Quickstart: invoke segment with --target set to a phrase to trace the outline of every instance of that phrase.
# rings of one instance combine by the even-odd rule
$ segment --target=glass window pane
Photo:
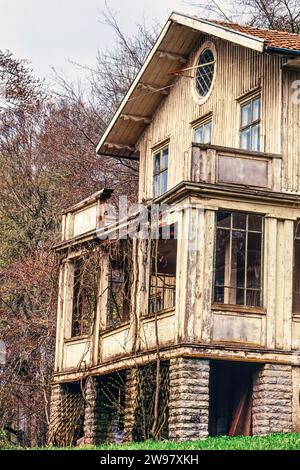
[[[260,307],[262,303],[261,289],[262,285],[262,267],[261,263],[262,249],[262,216],[254,214],[250,214],[234,212],[230,213],[223,210],[217,212],[216,244],[215,249],[215,259],[214,266],[215,270],[214,295],[215,302],[228,304],[245,305]],[[300,276],[300,247],[299,249],[299,278]],[[299,281],[299,300],[300,298],[300,279]],[[225,227],[219,228],[219,224]]]
[[[261,294],[259,290],[253,290],[249,289],[251,290],[247,290],[246,297],[246,305],[248,306],[257,307],[261,307]]]
[[[231,265],[230,281],[231,291],[231,295],[229,299],[230,304],[244,303],[244,299],[241,300],[241,289],[243,292],[245,285],[245,262],[246,240],[246,232],[232,231],[232,242]],[[239,298],[237,296],[239,290]]]
[[[244,213],[233,212],[233,228],[238,229],[246,230],[246,223],[247,215]]]
[[[258,121],[260,118],[260,102],[261,102],[260,98],[256,98],[258,99],[253,100],[252,107],[252,122]]]
[[[229,266],[229,259],[230,235],[230,231],[222,229],[217,229],[216,238],[215,264],[215,270],[214,274],[215,279],[214,300],[215,302],[222,303],[224,302],[224,285],[228,278]]]
[[[248,235],[247,263],[247,288],[254,288],[259,289],[261,284],[261,247],[262,235],[259,233],[253,233],[249,232]],[[258,306],[255,303],[254,306]]]
[[[261,232],[262,230],[262,216],[258,215],[249,214],[248,217],[248,230],[251,231],[256,231]]]
[[[158,176],[154,176],[154,197],[156,197],[160,195],[160,175],[156,175]]]
[[[154,160],[154,173],[156,174],[160,172],[160,153],[159,153],[155,155]]]
[[[253,125],[251,132],[252,132],[251,145],[251,149],[255,151],[259,151],[260,149],[260,125],[258,124],[254,126]]]
[[[200,96],[204,97],[209,91],[211,87],[214,74],[214,57],[212,51],[208,49],[203,51],[200,57],[199,62],[200,67],[196,68],[196,87]]]
[[[294,242],[294,257],[293,278],[293,312],[296,313],[300,313],[300,240],[296,239]]]
[[[93,259],[88,257],[84,260],[81,258],[76,260],[74,264],[74,277],[73,296],[72,315],[71,336],[73,337],[90,334],[91,322],[97,306],[98,278],[98,273],[97,264]]]
[[[241,148],[246,150],[250,150],[251,145],[250,142],[250,129],[247,129],[241,132]]]
[[[295,225],[295,238],[300,239],[300,222],[298,219]]]
[[[161,193],[163,193],[167,191],[167,181],[168,173],[167,171],[163,171],[165,172],[161,173],[161,182],[162,186],[161,189]]]
[[[203,128],[202,126],[195,129],[195,142],[198,143],[203,143]]]
[[[162,153],[162,165],[161,169],[163,170],[168,168],[168,161],[169,149],[167,148],[165,148]]]
[[[236,304],[239,305],[244,305],[245,300],[245,289],[237,288],[236,291]]]
[[[217,226],[219,227],[223,227],[230,228],[231,220],[231,214],[230,212],[222,211],[218,211],[217,214]]]
[[[208,144],[210,144],[211,140],[211,133],[212,123],[210,122],[204,125],[203,138],[203,143]]]
[[[242,127],[249,125],[251,122],[251,102],[243,106],[242,105],[242,110],[241,123]]]
[[[233,240],[233,247],[232,266],[231,285],[235,285],[240,288],[245,286],[245,259],[246,237],[246,233],[242,232],[236,232],[234,231],[232,236]]]

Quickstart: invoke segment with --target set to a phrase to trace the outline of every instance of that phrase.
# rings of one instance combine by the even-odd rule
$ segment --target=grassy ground
[[[155,441],[149,441],[137,443],[131,443],[116,445],[108,445],[77,447],[78,450],[163,450],[169,451],[170,450],[300,450],[300,434],[286,434],[284,435],[278,434],[258,437],[239,437],[231,438],[226,436],[222,437],[212,437],[207,439],[187,442],[163,441],[153,442]],[[56,450],[54,447],[52,450]]]

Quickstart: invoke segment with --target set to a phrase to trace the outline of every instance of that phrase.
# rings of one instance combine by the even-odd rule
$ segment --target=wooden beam
[[[152,120],[152,119],[147,117],[135,115],[125,114],[121,114],[121,116],[120,116],[124,121],[129,120],[131,120],[135,122],[143,122],[146,124],[150,124]]]
[[[188,59],[185,57],[181,55],[168,52],[168,51],[157,50],[157,55],[158,53],[159,58],[165,58],[174,61],[179,61],[182,63],[186,63]]]
[[[283,67],[287,69],[297,71],[297,73],[300,69],[300,59],[298,58],[296,59],[292,59],[287,61],[283,66]]]
[[[165,87],[160,87],[154,86],[149,84],[139,83],[137,87],[139,89],[155,93],[156,92],[164,95],[168,95],[169,94],[169,90],[164,88]]]
[[[109,148],[114,148],[118,150],[127,150],[133,152],[135,151],[135,147],[132,146],[127,144],[123,144],[111,142],[106,142],[106,146]]]
[[[164,38],[171,27],[172,21],[168,20],[163,29],[155,44],[147,57],[146,61],[140,70],[127,93],[107,128],[100,140],[96,150],[97,153],[101,153],[101,147],[105,144],[112,129],[118,119],[124,108],[128,100],[132,94],[149,64],[155,55],[158,48]]]

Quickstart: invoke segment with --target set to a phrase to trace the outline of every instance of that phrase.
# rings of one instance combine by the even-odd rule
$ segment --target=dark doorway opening
[[[252,406],[253,384],[253,375],[257,372],[258,368],[257,364],[221,361],[211,361],[210,384],[210,436],[224,435],[235,436],[241,435],[248,436],[252,435]]]

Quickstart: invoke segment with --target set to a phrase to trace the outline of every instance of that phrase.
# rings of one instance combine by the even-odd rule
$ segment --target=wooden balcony
[[[279,192],[281,191],[281,155],[225,147],[210,145],[193,143],[191,149],[186,166],[187,172],[186,177],[187,181],[223,184],[262,189]]]

